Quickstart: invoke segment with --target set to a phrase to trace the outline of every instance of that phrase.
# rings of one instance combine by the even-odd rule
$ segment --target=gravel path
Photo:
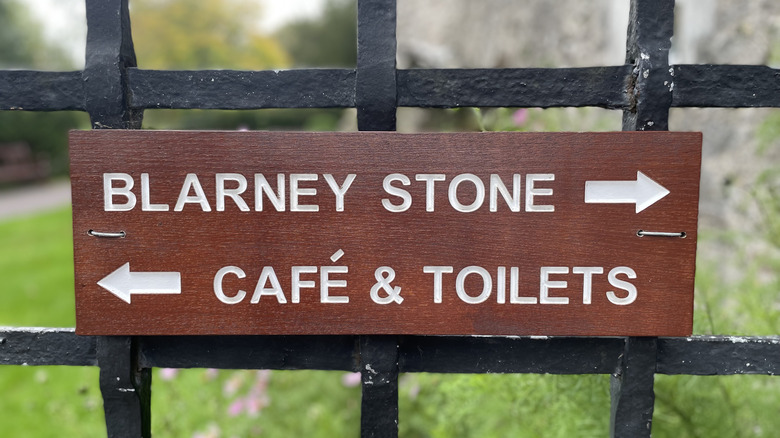
[[[0,191],[0,221],[6,220],[36,213],[68,205],[71,203],[70,183],[67,181],[57,181],[22,188]]]

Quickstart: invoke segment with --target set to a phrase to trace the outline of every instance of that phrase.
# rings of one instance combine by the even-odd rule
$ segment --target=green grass
[[[0,276],[2,280],[0,288],[3,304],[0,308],[0,326],[32,326],[75,327],[73,264],[71,216],[70,209],[61,209],[56,211],[35,216],[16,219],[0,223]]]
[[[399,410],[399,436],[412,438],[423,437],[443,438],[448,437],[598,437],[608,436],[610,411],[609,396],[609,377],[604,375],[586,375],[582,376],[497,374],[463,375],[427,374],[405,374],[400,381]]]
[[[0,308],[0,326],[32,326],[71,327],[75,325],[72,244],[70,210],[63,209],[31,217],[26,217],[0,223],[0,296],[3,304]],[[4,366],[0,369],[0,411],[2,415],[2,436],[49,437],[75,436],[86,437],[105,436],[101,397],[98,385],[98,369],[89,367],[40,367]]]
[[[152,430],[154,436],[173,437],[195,436],[250,437],[342,437],[359,436],[360,386],[345,386],[342,382],[343,372],[302,370],[298,371],[274,371],[212,370],[179,370],[174,378],[165,377],[168,370],[156,370],[153,377]]]
[[[0,368],[0,412],[2,412],[2,436],[17,437],[105,437],[105,430],[101,396],[98,384],[98,369],[90,367],[38,367],[4,366]]]

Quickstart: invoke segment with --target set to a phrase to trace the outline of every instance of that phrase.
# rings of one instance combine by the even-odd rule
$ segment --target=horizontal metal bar
[[[780,374],[780,337],[700,336],[685,338],[659,338],[658,351],[657,374],[712,375],[756,374],[773,375]]]
[[[624,339],[620,338],[491,337],[460,337],[408,336],[401,339],[399,366],[401,372],[472,373],[539,373],[562,374],[608,374],[614,371],[624,347]]]
[[[780,107],[780,70],[761,65],[675,65],[674,70],[672,107],[727,107],[731,108],[748,107]]]
[[[399,371],[404,372],[478,373],[506,373],[607,374],[613,372],[624,341],[620,338],[544,338],[445,336],[400,336]],[[141,366],[181,368],[292,369],[357,370],[355,348],[357,336],[197,336],[193,337],[143,337],[140,343],[142,354]]]
[[[474,373],[609,374],[613,372],[624,345],[624,338],[503,337],[483,336],[399,336],[399,371],[405,372]],[[140,338],[141,367],[260,369],[292,369],[357,370],[356,348],[358,336],[161,336]],[[659,338],[657,370],[658,374],[717,375],[750,374],[780,375],[780,337],[694,336],[685,338]],[[96,337],[76,335],[72,328],[5,328],[0,328],[0,365],[49,365],[96,366]]]
[[[80,366],[96,366],[96,337],[89,337],[77,336],[73,328],[0,327],[0,365],[57,365]]]
[[[5,70],[0,70],[0,110],[19,110],[42,111],[69,110],[85,110],[85,98],[81,71],[63,72],[53,72],[22,70],[11,71]]]
[[[201,70],[195,71],[179,71],[145,70],[130,67],[128,74],[131,98],[130,107],[137,109],[164,108],[195,109],[249,109],[272,108],[346,108],[355,106],[355,71],[348,69],[306,69],[271,71]]]
[[[165,336],[158,337],[143,337],[138,340],[141,353],[140,366],[145,367],[242,369],[310,369],[355,371],[357,366],[356,355],[357,336]]]
[[[399,336],[399,372],[473,373],[609,374],[614,371],[624,347],[624,338],[501,337],[481,336]],[[354,352],[357,336],[202,336],[198,337],[147,337],[141,339],[142,366],[183,368],[198,367],[223,368],[241,368],[355,370]],[[780,337],[728,337],[696,336],[687,338],[659,338],[657,374],[721,375],[740,374],[775,374],[780,366]]]
[[[610,67],[568,68],[484,69],[426,69],[398,70],[398,106],[447,108],[460,107],[578,107],[591,106],[616,109],[627,107],[629,103],[626,91],[628,80],[633,66],[625,65]]]
[[[591,106],[617,109],[629,106],[624,84],[633,66],[626,65],[611,67],[528,69],[420,69],[398,71],[398,105],[420,107],[457,107],[480,106],[538,107]],[[355,107],[355,71],[347,69],[264,71],[232,71],[228,70],[176,71],[141,70],[133,68],[128,70],[132,99],[131,106],[136,109],[161,108],[199,108],[222,109]],[[780,70],[760,65],[677,65],[670,67],[674,70],[672,107],[780,107]],[[0,70],[0,110],[27,110],[32,111],[85,110],[84,85],[81,71],[53,72],[26,70]]]

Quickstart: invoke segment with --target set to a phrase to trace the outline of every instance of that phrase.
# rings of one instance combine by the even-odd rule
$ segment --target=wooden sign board
[[[344,334],[681,336],[691,334],[701,148],[701,133],[637,132],[595,133],[464,133],[450,134],[103,131],[71,132],[70,141],[75,259],[77,333],[87,335]]]

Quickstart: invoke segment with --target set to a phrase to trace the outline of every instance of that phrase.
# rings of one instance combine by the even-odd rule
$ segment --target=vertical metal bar
[[[623,130],[668,130],[668,121],[674,85],[673,71],[670,67],[668,57],[674,25],[674,0],[631,0],[626,52],[626,64],[635,65],[630,82],[627,86],[631,107],[623,113]],[[657,338],[627,338],[624,352],[611,381],[611,404],[610,437],[650,437],[654,405],[654,377],[657,364]]]
[[[611,404],[610,437],[650,437],[654,403],[654,392],[653,388],[657,359],[657,338],[627,338],[623,354],[616,370],[611,379]]]
[[[358,125],[358,130],[379,131],[395,131],[397,101],[396,78],[396,0],[358,0],[358,45],[356,83],[356,102]]]
[[[86,100],[85,105],[94,129],[109,128],[118,128],[123,129],[140,128],[143,114],[142,110],[131,110],[129,104],[129,95],[127,81],[127,68],[136,66],[136,61],[131,34],[128,0],[87,0],[86,5],[88,30],[87,37],[85,68],[83,74],[83,80]]]
[[[128,0],[86,0],[86,10],[88,30],[86,49],[86,63],[82,78],[85,92],[85,106],[90,116],[93,129],[117,128],[124,129],[141,127],[143,112],[130,109],[127,81],[127,68],[137,66],[132,40],[128,4]],[[97,353],[107,432],[107,437],[151,437],[151,373],[149,369],[139,369],[137,352],[130,337],[98,337],[97,342]]]
[[[631,0],[626,55],[626,63],[635,66],[627,89],[631,106],[629,110],[624,111],[623,122],[623,130],[631,131],[636,130],[668,130],[668,119],[674,85],[674,76],[668,60],[674,24],[674,0]]]
[[[108,438],[131,437],[151,437],[151,418],[150,414],[151,394],[151,369],[138,369],[137,353],[131,337],[97,337],[97,357],[100,370],[100,386],[103,399]]]
[[[396,0],[358,0],[358,43],[356,85],[356,102],[358,130],[391,131],[396,129],[397,92],[396,87]],[[362,376],[361,437],[383,437],[394,438],[398,436],[398,343],[396,337],[378,336],[360,336],[359,341],[359,365]]]
[[[393,336],[361,336],[359,340],[360,360],[359,366],[362,377],[361,426],[361,438],[378,437],[394,438],[398,436],[398,356],[399,348],[397,338]]]

